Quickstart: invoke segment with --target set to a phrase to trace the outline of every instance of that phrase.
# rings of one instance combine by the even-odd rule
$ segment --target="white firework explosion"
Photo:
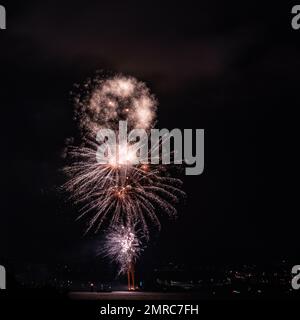
[[[104,256],[109,257],[112,261],[117,263],[119,268],[119,274],[123,274],[127,272],[131,265],[135,264],[141,253],[142,249],[142,244],[137,235],[139,231],[134,226],[130,226],[118,225],[110,228],[108,233],[106,234],[105,241],[103,247],[99,250],[98,254],[104,253]]]

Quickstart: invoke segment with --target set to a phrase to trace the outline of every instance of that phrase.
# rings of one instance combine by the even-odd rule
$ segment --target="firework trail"
[[[163,211],[170,217],[176,217],[176,210],[174,206],[184,194],[181,188],[182,182],[178,179],[169,176],[165,165],[135,164],[135,152],[127,146],[118,145],[119,156],[110,158],[107,164],[101,164],[97,162],[96,152],[99,144],[96,140],[96,134],[100,128],[110,128],[117,132],[120,120],[127,120],[129,129],[134,128],[142,128],[148,131],[154,124],[157,104],[156,100],[144,83],[138,81],[131,77],[115,76],[111,78],[90,80],[84,87],[84,95],[82,99],[80,95],[76,97],[76,116],[83,134],[83,145],[79,147],[73,146],[68,147],[68,154],[72,160],[71,165],[64,168],[69,178],[68,182],[63,186],[69,192],[74,202],[82,204],[81,211],[79,218],[88,217],[87,232],[93,228],[97,232],[104,221],[109,221],[111,225],[139,225],[147,238],[149,233],[149,223],[160,228],[160,221],[155,211]]]

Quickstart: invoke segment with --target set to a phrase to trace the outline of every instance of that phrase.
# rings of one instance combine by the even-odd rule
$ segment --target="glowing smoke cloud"
[[[134,77],[115,76],[110,79],[99,79],[97,78],[93,81],[90,80],[85,86],[85,90],[89,92],[82,99],[79,95],[76,100],[76,115],[82,129],[86,130],[92,134],[96,134],[100,128],[109,128],[117,130],[119,121],[123,119],[127,119],[129,128],[138,128],[149,129],[154,123],[157,103],[153,95],[150,94],[149,90],[144,83],[137,81]]]

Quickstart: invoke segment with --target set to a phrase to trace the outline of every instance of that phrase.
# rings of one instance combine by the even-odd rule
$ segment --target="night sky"
[[[84,262],[92,252],[97,238],[93,234],[83,237],[84,225],[75,219],[78,213],[59,188],[66,179],[61,172],[64,162],[62,155],[66,139],[77,134],[70,94],[74,83],[81,83],[100,69],[124,73],[145,81],[159,101],[158,128],[205,128],[205,169],[203,175],[184,177],[187,199],[179,207],[178,222],[165,222],[161,234],[155,238],[145,258],[154,261],[173,261],[205,263],[209,261],[227,262],[262,261],[295,257],[299,246],[296,226],[300,223],[299,210],[288,208],[288,184],[283,182],[286,170],[284,163],[286,143],[283,134],[292,110],[297,104],[299,85],[299,32],[290,29],[291,7],[284,3],[278,8],[250,2],[237,5],[205,0],[196,6],[184,1],[179,5],[174,2],[164,6],[148,1],[141,2],[89,1],[47,1],[1,2],[7,8],[7,31],[0,31],[0,50],[1,72],[0,83],[2,144],[1,163],[2,197],[0,245],[0,257],[13,263],[25,262],[46,263],[75,260]]]

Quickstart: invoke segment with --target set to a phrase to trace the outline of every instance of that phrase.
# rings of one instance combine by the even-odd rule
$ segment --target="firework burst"
[[[139,230],[136,229],[135,226],[126,226],[123,225],[119,226],[114,226],[110,228],[106,235],[105,240],[103,247],[99,250],[98,254],[102,254],[107,257],[112,261],[117,263],[119,268],[119,274],[123,274],[127,272],[131,269],[136,262],[140,255],[142,250],[142,244],[138,236]]]
[[[107,164],[100,164],[97,160],[97,150],[100,144],[95,140],[98,130],[105,127],[118,131],[119,120],[127,120],[129,128],[141,128],[148,130],[154,125],[157,102],[145,84],[131,77],[117,76],[108,79],[91,81],[84,87],[88,93],[82,98],[76,96],[76,115],[84,135],[84,143],[81,147],[71,146],[67,150],[72,161],[71,165],[65,167],[65,171],[70,178],[64,186],[73,201],[82,205],[79,218],[88,217],[87,232],[93,228],[97,232],[104,221],[109,221],[110,225],[133,225],[138,224],[148,238],[150,223],[160,228],[160,222],[156,212],[160,211],[164,212],[170,217],[176,217],[175,205],[180,197],[184,196],[181,186],[182,182],[178,179],[168,176],[166,167],[161,165],[135,164],[134,160],[136,155],[135,151],[129,148],[129,145],[118,145],[119,154],[117,158],[111,155]]]
[[[158,217],[156,211],[160,210],[166,213],[170,217],[176,217],[177,212],[175,206],[179,198],[184,197],[184,192],[180,189],[182,184],[180,179],[169,177],[163,172],[163,167],[159,165],[151,165],[147,164],[131,165],[129,161],[121,164],[113,162],[104,165],[97,162],[96,157],[96,149],[91,146],[81,147],[72,147],[69,153],[74,160],[71,165],[65,168],[66,173],[70,176],[69,181],[65,184],[65,188],[69,191],[74,202],[83,204],[79,218],[88,217],[87,233],[92,227],[97,232],[105,220],[109,220],[110,224],[127,223],[133,224],[138,223],[141,227],[145,235],[148,236],[148,224],[150,223],[156,226],[160,229],[160,222]]]

